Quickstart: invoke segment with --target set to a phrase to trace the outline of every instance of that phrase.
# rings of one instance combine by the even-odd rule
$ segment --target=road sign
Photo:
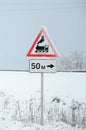
[[[54,57],[58,57],[58,55],[55,48],[50,39],[47,33],[43,27],[38,34],[35,40],[32,45],[27,54],[27,57],[52,57],[50,58]]]
[[[44,89],[43,91],[44,87],[44,80],[43,76],[44,77],[43,73],[56,73],[57,71],[57,66],[56,59],[54,59],[58,57],[58,55],[55,48],[50,39],[45,29],[43,27],[38,34],[31,47],[28,52],[26,56],[28,57],[32,57],[34,59],[30,59],[29,64],[29,71],[32,73],[41,73],[41,125],[45,124],[44,123],[43,106],[43,99],[44,93],[43,95]]]
[[[45,60],[41,59],[31,59],[29,63],[29,71],[32,73],[56,73],[57,69],[57,64],[55,59],[43,59]]]

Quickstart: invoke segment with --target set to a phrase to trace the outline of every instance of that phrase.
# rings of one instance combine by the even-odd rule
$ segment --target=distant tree
[[[83,68],[83,59],[84,61],[83,53],[82,52],[78,53],[76,50],[74,53],[73,52],[71,56],[69,56],[69,60],[72,68],[70,69],[75,70],[82,70]]]
[[[76,51],[74,52],[70,55],[71,56],[65,57],[66,56],[61,57],[59,61],[58,62],[58,70],[61,71],[74,71],[72,70],[79,71],[86,70],[86,57],[82,55],[84,54],[82,52],[78,52]]]

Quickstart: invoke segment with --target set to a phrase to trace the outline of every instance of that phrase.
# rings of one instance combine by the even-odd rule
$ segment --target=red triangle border
[[[28,52],[26,56],[29,57],[58,57],[58,53],[57,55],[56,51],[53,46],[49,38],[49,37],[46,32],[44,28],[42,28],[38,34],[36,38]],[[52,49],[54,53],[55,54],[31,54],[32,51],[35,45],[43,32],[44,35],[48,41],[48,42]]]

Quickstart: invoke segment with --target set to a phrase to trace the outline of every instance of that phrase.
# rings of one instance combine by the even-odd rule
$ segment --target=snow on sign
[[[49,37],[47,33],[43,27],[38,34],[35,40],[32,45],[27,54],[27,57],[51,57],[49,58],[53,57],[51,58],[55,57],[58,57],[58,55]]]

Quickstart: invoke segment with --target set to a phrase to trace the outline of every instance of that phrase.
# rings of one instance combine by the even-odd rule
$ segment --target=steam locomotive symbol
[[[41,39],[38,41],[35,52],[37,53],[41,52],[44,53],[48,53],[49,51],[49,45],[43,45],[45,46],[38,45],[44,42],[45,41],[44,36],[41,36]]]

